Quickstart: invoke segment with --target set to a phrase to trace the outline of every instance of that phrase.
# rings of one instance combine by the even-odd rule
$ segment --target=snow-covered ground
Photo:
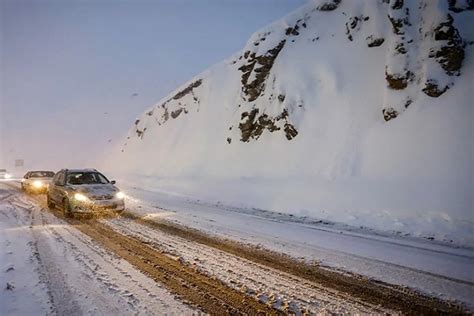
[[[126,210],[149,219],[163,219],[197,229],[216,236],[262,247],[292,256],[308,262],[316,262],[330,269],[354,273],[393,284],[410,287],[431,296],[460,302],[472,309],[474,288],[474,249],[452,246],[431,240],[391,234],[329,222],[316,222],[306,218],[254,209],[240,209],[219,204],[211,204],[174,195],[147,191],[126,186],[122,182],[121,188],[127,193]],[[179,301],[164,288],[139,272],[127,262],[104,249],[72,226],[38,206],[41,197],[31,198],[18,192],[18,183],[11,182],[6,186],[0,183],[0,241],[0,285],[4,286],[0,306],[1,315],[62,313],[81,314],[95,314],[115,312],[126,314],[155,314],[161,311],[174,314],[190,314],[194,311]],[[215,249],[160,232],[127,219],[104,219],[103,222],[122,234],[136,237],[170,255],[191,264],[205,274],[214,276],[229,286],[245,292],[259,300],[290,309],[303,309],[316,311],[367,312],[366,307],[326,288],[259,265]]]
[[[103,315],[192,314],[196,311],[178,300],[164,288],[138,271],[126,261],[103,249],[86,236],[68,224],[40,208],[27,197],[0,183],[0,315]]]
[[[49,314],[94,315],[144,315],[173,314],[188,315],[200,312],[184,304],[162,286],[144,275],[122,258],[104,249],[94,240],[85,235],[69,223],[58,218],[49,211],[41,207],[45,202],[44,197],[26,195],[20,191],[18,183],[11,182],[7,185],[0,183],[0,234],[1,238],[0,253],[0,283],[3,287],[0,302],[0,315],[45,315]],[[366,303],[347,294],[278,270],[273,269],[228,253],[150,228],[127,218],[103,219],[102,222],[122,234],[136,238],[181,262],[185,262],[205,275],[220,280],[229,287],[268,305],[298,314],[302,311],[322,313],[347,313],[351,314],[394,313],[390,309]]]
[[[192,243],[183,238],[171,235],[152,229],[144,230],[142,225],[130,220],[120,218],[104,222],[125,235],[131,235],[154,245],[167,253],[174,255],[181,260],[191,264],[204,273],[215,277],[224,282],[230,287],[234,288],[273,306],[299,315],[301,310],[316,313],[341,313],[345,314],[364,313],[373,313],[374,310],[369,309],[359,302],[354,302],[349,296],[298,277],[257,264],[253,262],[202,244]],[[380,306],[376,313],[394,312]]]
[[[254,209],[244,209],[226,206],[218,203],[212,204],[175,195],[147,191],[127,186],[120,182],[127,195],[127,210],[137,213],[151,219],[164,219],[220,236],[255,245],[303,259],[309,262],[314,261],[334,269],[356,273],[393,284],[407,286],[436,297],[459,300],[473,308],[474,280],[474,249],[445,244],[429,239],[395,235],[385,232],[328,222],[321,222],[306,218]]]

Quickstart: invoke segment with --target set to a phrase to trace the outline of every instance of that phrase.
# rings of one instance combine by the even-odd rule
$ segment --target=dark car
[[[47,194],[47,203],[49,208],[53,208],[58,205],[63,211],[66,217],[72,217],[76,214],[91,215],[102,213],[120,213],[125,209],[124,200],[125,195],[114,185],[116,181],[110,181],[101,173],[94,169],[63,169],[57,172],[49,186]]]
[[[21,188],[26,192],[42,193],[46,192],[49,184],[55,173],[51,171],[30,171],[26,173],[21,181]]]

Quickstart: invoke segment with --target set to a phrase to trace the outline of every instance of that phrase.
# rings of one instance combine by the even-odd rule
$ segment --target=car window
[[[54,173],[49,171],[32,171],[34,172],[30,172],[29,177],[53,177],[54,175]]]
[[[73,185],[95,184],[106,184],[110,182],[103,175],[98,172],[75,172],[73,173],[69,173],[67,177],[67,183]]]

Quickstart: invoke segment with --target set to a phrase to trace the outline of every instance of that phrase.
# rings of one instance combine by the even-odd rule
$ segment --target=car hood
[[[71,185],[71,187],[75,192],[84,194],[85,195],[92,198],[101,197],[113,196],[115,193],[120,192],[118,188],[111,184],[94,184],[92,185]]]

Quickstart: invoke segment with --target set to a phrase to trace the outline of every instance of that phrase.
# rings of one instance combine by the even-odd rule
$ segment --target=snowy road
[[[216,240],[199,241],[200,232],[192,230],[172,231],[173,226],[157,225],[147,219],[135,218],[133,214],[123,217],[89,221],[65,220],[58,211],[51,212],[44,208],[44,198],[40,196],[25,196],[13,184],[0,184],[0,227],[1,231],[0,284],[4,286],[0,306],[0,315],[73,314],[103,315],[109,314],[193,314],[200,310],[216,314],[231,312],[252,314],[259,310],[268,313],[291,312],[297,314],[301,312],[320,313],[330,312],[345,313],[393,313],[397,310],[425,311],[435,307],[455,312],[458,308],[414,294],[407,290],[382,286],[360,277],[342,275],[312,266],[306,266],[307,274],[298,272],[299,265],[265,251],[256,249],[249,255],[245,254],[247,246],[229,241],[226,248]],[[472,283],[465,281],[465,289],[472,292]],[[447,277],[448,282],[456,282]]]
[[[211,234],[262,247],[326,266],[339,270],[347,271],[392,284],[413,288],[431,296],[460,301],[474,309],[474,249],[460,247],[420,238],[407,237],[332,223],[254,209],[242,209],[219,204],[212,204],[179,196],[142,190],[131,187],[125,187],[130,196],[127,202],[134,212],[151,219],[163,219],[204,231]]]
[[[142,274],[126,261],[99,246],[88,237],[60,219],[36,206],[29,198],[22,196],[8,188],[0,185],[0,283],[1,287],[0,304],[0,315],[106,315],[113,314],[118,315],[151,314],[165,311],[174,314],[190,314],[197,311],[178,300],[162,286]]]

